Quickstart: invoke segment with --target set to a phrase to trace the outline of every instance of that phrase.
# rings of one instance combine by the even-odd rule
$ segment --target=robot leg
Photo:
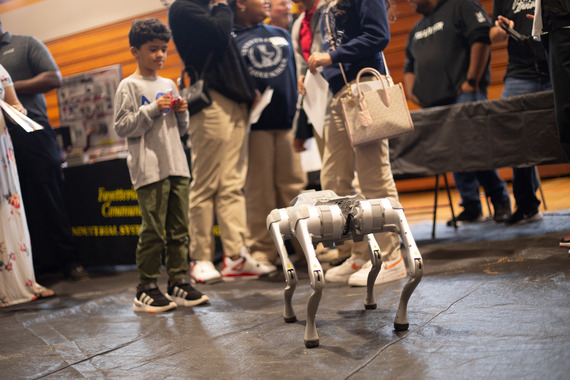
[[[305,254],[308,267],[308,273],[313,291],[308,300],[307,307],[307,317],[304,341],[306,348],[313,348],[319,346],[319,340],[316,325],[316,313],[320,302],[325,281],[324,277],[324,273],[316,255],[309,232],[306,219],[299,219],[295,226],[295,234]]]
[[[409,327],[407,311],[407,305],[410,297],[421,280],[423,273],[423,261],[408,224],[403,209],[399,209],[395,210],[398,215],[399,233],[402,239],[406,255],[405,258],[410,272],[410,276],[402,291],[402,292],[394,324],[395,331],[406,331]]]
[[[292,298],[298,282],[298,279],[295,268],[289,258],[284,242],[283,235],[281,232],[281,227],[285,226],[286,235],[285,236],[289,238],[293,236],[290,233],[287,212],[283,209],[273,210],[271,214],[268,216],[267,221],[269,232],[276,246],[281,259],[285,278],[287,284],[284,293],[284,306],[283,317],[286,323],[292,323],[298,321],[292,306]]]
[[[367,284],[366,295],[364,303],[365,309],[372,310],[377,308],[376,301],[374,295],[374,284],[377,277],[380,271],[382,263],[381,258],[381,252],[378,244],[373,234],[371,233],[366,236],[369,247],[369,251],[372,268],[368,275]]]

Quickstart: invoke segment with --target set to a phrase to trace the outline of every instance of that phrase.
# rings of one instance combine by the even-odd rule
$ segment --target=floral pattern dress
[[[47,289],[36,283],[34,273],[29,232],[23,205],[21,201],[21,194],[17,170],[12,143],[6,125],[2,111],[0,111],[0,307],[31,301],[39,297]],[[10,76],[0,64],[0,98],[4,99],[4,87],[13,85]]]

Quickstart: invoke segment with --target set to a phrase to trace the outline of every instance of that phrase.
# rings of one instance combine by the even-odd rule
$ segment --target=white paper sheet
[[[311,124],[312,124],[317,134],[322,138],[325,121],[327,108],[330,101],[330,93],[328,83],[319,72],[313,74],[308,70],[304,82],[307,91],[303,101],[303,107]]]
[[[302,168],[304,172],[311,172],[316,171],[321,169],[322,165],[320,154],[316,141],[317,140],[313,137],[306,140],[304,144],[306,150],[300,153],[301,163]]]
[[[258,121],[260,116],[265,108],[271,101],[274,89],[267,87],[259,99],[255,107],[251,110],[250,115],[249,122],[250,126]]]
[[[44,127],[37,123],[20,112],[14,108],[4,101],[0,99],[0,106],[9,117],[17,124],[21,127],[27,132],[32,132],[44,129]]]

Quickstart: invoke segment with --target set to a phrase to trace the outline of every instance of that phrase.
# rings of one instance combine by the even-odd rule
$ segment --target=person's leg
[[[189,185],[190,179],[186,177],[178,177],[172,176],[166,179],[169,183],[169,196],[165,220],[165,235],[166,245],[165,262],[168,279],[166,298],[181,306],[193,306],[205,303],[209,301],[209,297],[194,288],[189,282],[187,278],[189,253],[188,238],[188,225]]]
[[[277,207],[289,207],[291,201],[303,191],[307,183],[307,175],[302,171],[300,155],[294,151],[292,147],[293,135],[291,130],[280,130],[274,131],[275,139],[275,153],[276,157],[275,162],[275,180]]]
[[[560,142],[564,150],[568,161],[570,162],[570,28],[561,28],[551,32],[543,37],[547,45],[547,54],[553,87],[556,118],[559,134]]]
[[[225,256],[236,258],[244,246],[247,233],[246,208],[245,197],[243,191],[247,174],[248,160],[247,135],[248,110],[246,104],[239,104],[221,95],[219,101],[225,112],[219,121],[226,125],[224,134],[216,137],[222,141],[216,154],[219,156],[218,165],[219,163],[218,191],[215,197],[215,206],[217,219],[220,230],[220,235]]]
[[[364,197],[368,199],[387,198],[392,198],[398,201],[398,195],[392,173],[389,158],[389,149],[388,140],[383,140],[378,143],[370,144],[355,148],[355,154],[356,170],[358,175],[360,188]],[[382,259],[383,262],[396,260],[400,255],[400,243],[399,236],[395,233],[389,232],[387,233],[376,233],[375,237],[381,249]],[[352,253],[358,255],[363,259],[369,259],[369,253],[368,244],[364,242],[356,243]]]
[[[538,180],[535,167],[516,168],[513,168],[513,173],[512,188],[518,214],[510,217],[505,223],[510,224],[522,216],[537,213],[540,202],[536,196],[536,192],[538,188]],[[538,76],[535,78],[517,78],[509,77],[505,78],[504,85],[501,97],[503,98],[530,93],[548,90],[552,88],[549,78],[544,76]]]
[[[167,180],[170,185],[165,222],[166,244],[165,263],[169,281],[185,279],[187,275],[189,255],[188,236],[189,178],[183,177],[169,177]]]
[[[533,165],[532,167],[517,168],[513,168],[513,180],[512,178],[513,195],[516,201],[517,209],[526,214],[537,212],[541,202],[536,196],[536,192],[538,189],[538,179],[536,173],[536,169]]]
[[[352,195],[356,193],[353,183],[356,169],[358,174],[359,186],[364,196],[372,198],[389,197],[397,198],[397,193],[391,172],[388,154],[388,145],[386,140],[370,146],[353,149],[350,143],[342,115],[342,106],[339,101],[343,94],[342,92],[335,96],[331,104],[331,115],[329,124],[325,132],[325,147],[321,180],[324,189],[332,189],[339,195]],[[360,269],[366,272],[371,269],[362,267],[369,259],[368,243],[348,241],[338,247],[340,255],[347,254],[350,249],[351,255],[342,265],[329,269],[325,275],[326,281],[337,282],[348,282],[353,274],[360,273]],[[383,262],[387,263],[391,259],[400,255],[398,235],[392,233],[375,234],[382,253]],[[402,274],[405,276],[405,264]],[[400,275],[392,279],[402,278]]]
[[[275,136],[275,153],[276,157],[275,176],[274,184],[276,193],[276,208],[285,208],[290,206],[292,200],[305,190],[307,183],[307,175],[302,170],[300,154],[293,150],[293,134],[292,130],[279,130],[274,132]],[[295,252],[300,255],[303,255],[303,251],[300,245],[296,239],[292,239],[291,242]],[[269,240],[273,243],[272,239],[269,236]]]
[[[478,181],[474,172],[454,172],[453,175],[455,186],[461,197],[461,201],[460,205],[465,209],[457,216],[457,221],[462,222],[473,222],[482,220],[482,211],[479,192],[480,183]],[[456,99],[456,104],[484,100],[486,99],[486,95],[479,92],[462,92]],[[451,220],[450,221],[446,224],[453,225]]]
[[[141,212],[142,220],[139,232],[139,239],[136,250],[136,262],[139,274],[139,281],[142,286],[151,283],[155,283],[159,277],[162,263],[162,256],[165,246],[165,239],[164,232],[166,215],[168,204],[170,188],[170,183],[166,180],[162,180],[137,189],[138,202]]]
[[[247,212],[247,222],[249,233],[247,244],[254,258],[263,262],[274,261],[277,257],[277,252],[266,226],[266,219],[268,214],[277,207],[275,183],[276,169],[278,165],[290,165],[287,161],[275,161],[276,151],[274,131],[250,131],[249,136],[249,163],[245,189]]]
[[[339,94],[331,101],[329,122],[325,125],[324,132],[324,149],[322,166],[320,176],[321,188],[324,190],[332,190],[339,196],[357,194],[353,185],[353,181],[355,173],[354,152],[350,143],[344,123]],[[353,241],[347,241],[342,244],[337,245],[340,260],[349,257],[353,245]]]
[[[214,239],[212,230],[214,222],[214,199],[218,191],[221,178],[221,167],[223,163],[223,151],[234,125],[229,125],[229,116],[224,108],[224,103],[219,100],[226,99],[215,91],[211,91],[212,105],[192,116],[189,133],[192,146],[191,151],[192,173],[193,179],[190,186],[189,199],[190,255],[193,260],[206,261],[211,261],[213,256]]]
[[[479,191],[480,184],[474,172],[453,172],[453,176],[455,187],[459,192],[461,199],[460,205],[466,210],[472,211],[475,216],[481,214],[481,205]]]
[[[34,254],[34,267],[36,274],[60,271],[74,279],[87,279],[88,275],[81,266],[82,259],[73,239],[70,221],[65,202],[61,165],[57,143],[50,128],[32,133],[28,133],[19,127],[10,128],[10,133],[14,148],[23,201],[26,206],[25,210]],[[75,273],[76,267],[82,271]]]
[[[163,254],[165,246],[165,220],[169,201],[170,185],[169,180],[162,180],[137,189],[138,202],[142,218],[139,234],[139,239],[136,250],[136,263],[138,270],[139,281],[135,298],[133,302],[133,310],[137,312],[162,312],[174,309],[177,305],[166,297],[158,288],[157,281],[160,275]]]
[[[486,196],[490,198],[494,208],[494,215],[493,217],[496,222],[503,222],[508,219],[511,215],[510,197],[506,188],[506,183],[500,178],[496,169],[495,170],[479,171],[475,172],[476,178],[483,187],[485,191]]]

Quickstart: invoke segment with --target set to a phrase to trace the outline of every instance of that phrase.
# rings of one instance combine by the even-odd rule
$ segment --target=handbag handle
[[[370,67],[367,67],[360,70],[357,75],[356,81],[357,93],[358,99],[361,99],[363,95],[360,88],[360,79],[363,73],[370,73],[374,75],[378,80],[381,84],[381,88],[380,90],[384,104],[388,107],[390,106],[390,102],[391,100],[389,95],[385,84],[381,74],[375,69]]]

